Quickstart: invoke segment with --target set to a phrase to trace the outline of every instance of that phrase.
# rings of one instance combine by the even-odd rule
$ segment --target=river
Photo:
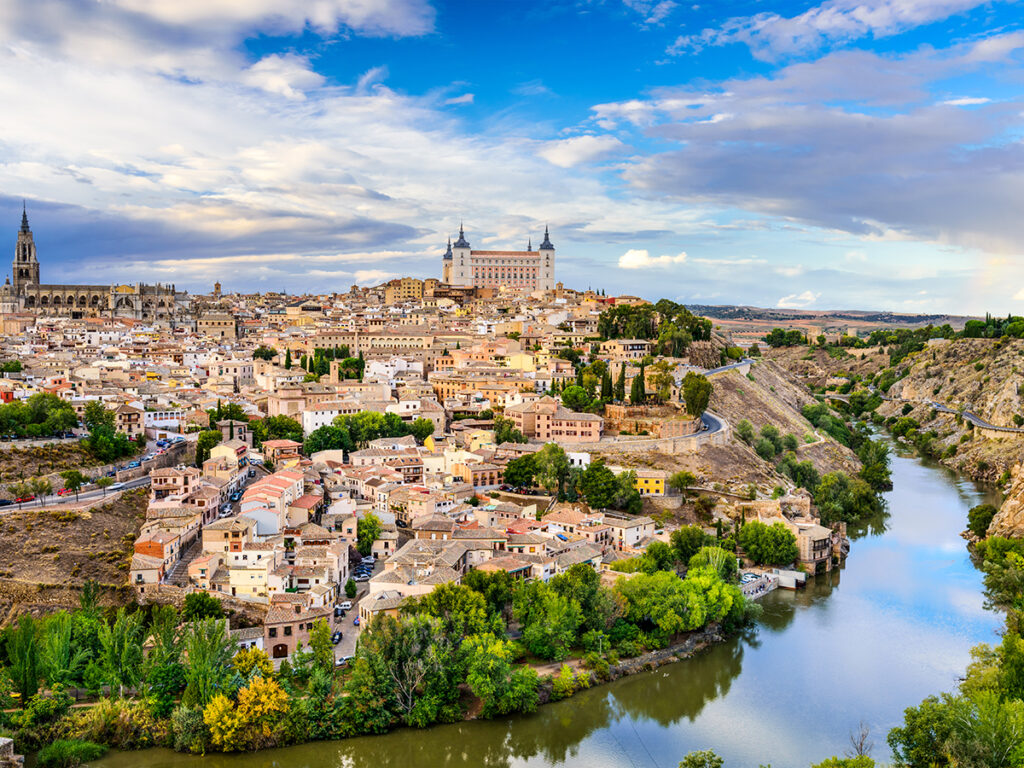
[[[901,721],[903,710],[930,694],[953,689],[969,661],[969,649],[977,643],[995,641],[1001,618],[983,608],[980,573],[972,566],[959,533],[965,528],[967,509],[983,501],[995,501],[988,492],[938,465],[901,451],[892,453],[893,490],[885,495],[888,515],[855,533],[851,556],[843,570],[815,578],[803,592],[776,592],[762,600],[765,611],[757,630],[684,661],[581,693],[571,699],[542,707],[536,714],[492,722],[474,722],[282,749],[247,755],[191,757],[164,750],[112,754],[95,765],[105,768],[359,768],[512,767],[566,766],[570,768],[675,768],[687,751],[712,748],[725,759],[726,768],[801,767],[849,749],[849,733],[863,721],[871,728],[875,759],[887,760],[886,731]]]

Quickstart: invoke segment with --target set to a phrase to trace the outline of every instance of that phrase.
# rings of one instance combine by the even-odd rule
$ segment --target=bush
[[[97,760],[105,754],[107,750],[105,746],[88,741],[72,740],[58,740],[46,746],[39,752],[36,763],[39,768],[74,768],[84,763]]]
[[[210,735],[201,710],[191,708],[185,705],[181,705],[171,714],[171,727],[174,749],[179,752],[188,752],[194,754],[204,754],[210,742]]]
[[[576,689],[576,680],[571,668],[567,665],[563,664],[558,674],[553,681],[551,700],[556,701],[572,696]]]
[[[979,538],[985,538],[986,534],[991,522],[997,511],[995,506],[988,504],[981,504],[973,507],[969,510],[968,517],[968,527],[971,532]]]
[[[609,679],[610,675],[610,667],[609,662],[596,652],[590,652],[585,654],[582,660],[583,666],[592,671],[595,677],[600,681],[605,681]]]
[[[771,440],[762,437],[757,443],[755,447],[756,453],[763,459],[767,461],[773,458],[776,454],[775,447]]]

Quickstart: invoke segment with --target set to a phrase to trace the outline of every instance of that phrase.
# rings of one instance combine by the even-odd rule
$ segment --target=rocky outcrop
[[[992,520],[988,530],[988,535],[995,535],[1020,538],[1024,536],[1024,474],[1021,470],[1021,465],[1017,464],[1011,471],[1012,481],[999,510]]]

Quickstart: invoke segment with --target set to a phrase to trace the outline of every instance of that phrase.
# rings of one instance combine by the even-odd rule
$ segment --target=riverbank
[[[884,734],[902,721],[903,709],[938,691],[953,690],[969,661],[971,646],[996,640],[1001,618],[985,610],[980,573],[973,567],[960,536],[969,507],[996,500],[993,492],[903,449],[892,450],[893,491],[885,492],[886,514],[851,531],[856,552],[841,568],[811,579],[803,591],[777,590],[759,600],[764,609],[755,631],[734,634],[700,648],[677,662],[674,657],[646,672],[642,662],[630,674],[538,708],[535,713],[439,725],[426,729],[400,728],[379,736],[362,736],[239,755],[208,754],[202,758],[160,749],[142,753],[113,752],[95,765],[101,768],[228,768],[321,768],[325,763],[364,768],[400,763],[407,768],[508,768],[627,768],[666,768],[692,750],[714,748],[730,768],[757,768],[761,764],[805,766],[849,748],[849,734],[862,720],[871,728],[876,760],[889,760]]]

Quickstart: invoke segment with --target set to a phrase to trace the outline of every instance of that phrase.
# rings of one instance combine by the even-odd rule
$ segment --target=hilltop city
[[[880,494],[891,488],[888,447],[872,438],[868,420],[963,473],[1008,484],[1015,453],[997,439],[1024,426],[1010,410],[988,420],[955,403],[974,387],[981,354],[997,354],[990,339],[1024,334],[1016,318],[896,327],[900,317],[792,315],[786,328],[763,324],[749,307],[740,320],[705,318],[672,301],[570,289],[556,280],[556,250],[549,227],[523,250],[474,250],[464,225],[438,254],[438,278],[404,278],[317,295],[230,292],[218,281],[207,294],[190,294],[170,284],[63,285],[39,282],[46,265],[24,209],[11,274],[0,293],[0,516],[0,597],[17,620],[7,631],[11,672],[0,676],[0,694],[32,707],[117,695],[132,712],[174,717],[140,726],[144,744],[169,744],[182,751],[253,749],[455,719],[525,712],[594,684],[680,658],[726,639],[758,617],[760,598],[843,568],[851,547],[847,526],[885,525]],[[908,360],[940,360],[953,375],[923,400]],[[20,715],[13,720],[20,749],[41,747],[72,720],[55,718],[40,732]],[[284,713],[315,696],[332,712],[327,721]],[[242,702],[255,695],[279,708],[246,720]],[[78,724],[72,734],[117,747],[127,743]],[[92,640],[62,630],[67,622],[100,622]],[[1013,505],[999,518],[991,508],[984,525],[1015,527]],[[410,698],[379,696],[396,678]],[[34,641],[51,655],[28,667]],[[419,653],[415,674],[400,658]]]

